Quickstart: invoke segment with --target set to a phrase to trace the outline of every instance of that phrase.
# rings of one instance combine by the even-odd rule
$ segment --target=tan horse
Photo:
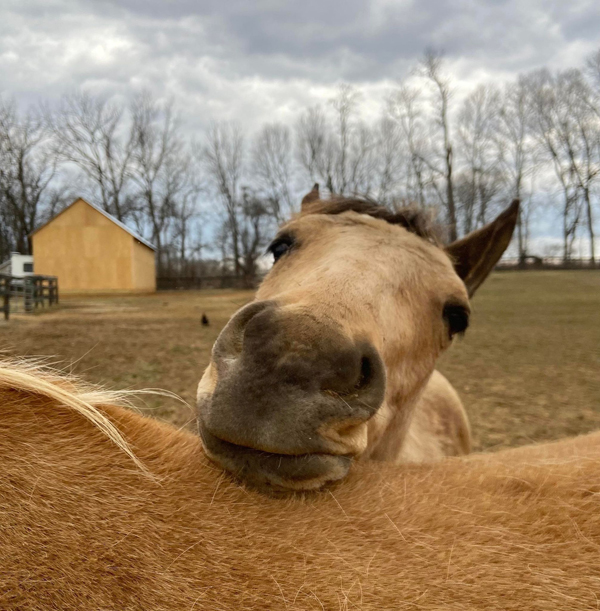
[[[367,201],[343,199],[320,201],[317,187],[304,198],[301,215],[282,227],[270,248],[276,262],[258,290],[255,301],[236,313],[216,340],[210,364],[198,387],[198,427],[205,449],[215,461],[245,481],[266,490],[315,489],[346,476],[353,457],[412,462],[469,452],[469,425],[461,403],[450,384],[434,369],[437,358],[469,324],[469,299],[494,266],[510,241],[518,213],[517,201],[489,225],[442,250],[421,215],[410,210],[394,214]]]
[[[597,609],[600,578],[600,435],[484,456],[405,466],[368,462],[356,465],[347,480],[327,492],[279,501],[240,487],[205,458],[198,437],[110,404],[115,396],[76,388],[75,384],[35,372],[0,364],[0,610],[5,611],[335,611],[346,610],[375,611],[404,609],[474,611],[573,610]],[[154,477],[142,473],[122,448],[131,448]]]

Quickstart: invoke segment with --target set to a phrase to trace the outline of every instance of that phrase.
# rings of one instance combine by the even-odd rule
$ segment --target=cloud
[[[255,0],[214,0],[165,2],[161,0],[14,0],[0,8],[0,80],[4,94],[13,95],[25,103],[57,98],[63,93],[83,86],[106,95],[127,96],[143,86],[162,96],[174,97],[190,129],[202,128],[210,119],[237,119],[251,128],[266,120],[290,120],[302,107],[329,99],[340,81],[354,82],[363,89],[364,112],[378,112],[382,96],[397,79],[405,77],[426,47],[444,48],[458,90],[465,90],[479,80],[497,81],[513,77],[518,72],[547,65],[562,68],[581,64],[585,56],[597,48],[600,23],[600,6],[596,1],[581,0],[569,3],[511,0],[348,0],[342,4],[329,0]]]
[[[600,3],[596,0],[378,0],[302,0],[200,0],[5,0],[0,7],[0,94],[15,97],[24,106],[41,102],[55,103],[62,95],[83,87],[97,94],[128,99],[136,90],[149,89],[158,97],[173,98],[189,134],[198,135],[211,120],[236,120],[250,132],[267,121],[293,122],[301,110],[313,104],[327,104],[341,81],[355,83],[361,90],[361,112],[373,120],[381,112],[384,99],[397,80],[406,77],[426,48],[444,49],[457,100],[479,82],[503,82],[522,72],[546,66],[557,69],[579,66],[600,44]],[[534,221],[539,233],[548,236],[560,235],[558,216],[547,213]],[[551,247],[539,242],[540,249]]]

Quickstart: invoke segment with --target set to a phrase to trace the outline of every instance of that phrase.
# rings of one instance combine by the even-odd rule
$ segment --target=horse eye
[[[469,313],[468,309],[461,305],[451,304],[446,304],[443,311],[443,316],[448,326],[449,336],[451,340],[456,334],[463,334],[466,330],[469,324]]]
[[[288,236],[284,236],[273,241],[268,248],[268,252],[273,253],[275,263],[277,261],[285,254],[290,250],[293,244],[293,239]]]

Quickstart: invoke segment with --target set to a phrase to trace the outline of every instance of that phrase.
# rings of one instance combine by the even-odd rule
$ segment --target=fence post
[[[10,283],[9,278],[0,278],[0,288],[2,289],[0,293],[3,299],[3,306],[4,318],[7,322],[9,320],[10,312]]]
[[[23,295],[24,311],[28,312],[32,311],[32,303],[31,303],[33,295],[33,284],[29,277],[25,277],[23,280]]]

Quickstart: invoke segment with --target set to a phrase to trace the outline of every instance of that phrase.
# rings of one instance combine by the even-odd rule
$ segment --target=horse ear
[[[489,224],[452,243],[445,250],[452,260],[457,274],[464,281],[470,298],[492,270],[510,243],[519,213],[519,200],[515,199],[508,208]]]
[[[311,191],[304,196],[301,203],[301,212],[307,212],[311,204],[320,199],[319,190],[319,184],[315,183]]]

